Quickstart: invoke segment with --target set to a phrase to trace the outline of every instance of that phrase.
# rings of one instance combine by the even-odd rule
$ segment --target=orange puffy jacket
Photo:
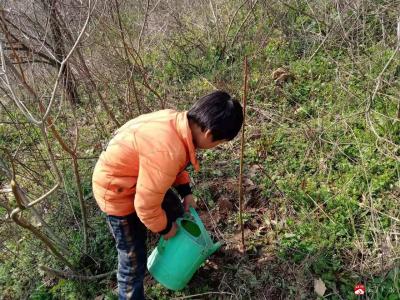
[[[165,193],[171,186],[184,184],[190,182],[190,178],[185,169],[190,160],[197,172],[199,167],[195,154],[195,148],[193,144],[192,136],[187,117],[187,112],[177,112],[173,110],[164,110],[140,116],[128,122],[115,132],[105,151],[103,151],[95,167],[92,180],[94,196],[102,211],[110,215],[124,216],[136,211],[137,215],[147,228],[154,232],[159,232],[167,228],[167,216],[161,206]]]

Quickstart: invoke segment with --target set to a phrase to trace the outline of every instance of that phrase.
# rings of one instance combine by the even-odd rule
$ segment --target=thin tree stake
[[[248,67],[247,56],[245,56],[244,61],[244,70],[243,77],[244,75],[243,91],[243,96],[242,100],[243,106],[243,121],[242,128],[241,143],[240,164],[239,187],[239,215],[241,231],[242,239],[242,248],[243,254],[245,251],[244,232],[244,228],[242,215],[243,207],[243,168],[244,154],[245,138],[244,134],[245,130],[246,103],[248,87]]]

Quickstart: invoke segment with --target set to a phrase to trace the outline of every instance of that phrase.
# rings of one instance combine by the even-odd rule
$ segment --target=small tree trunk
[[[72,270],[74,269],[72,265],[62,253],[60,252],[49,238],[41,232],[35,227],[22,217],[19,217],[18,214],[20,213],[20,209],[16,209],[11,213],[11,217],[14,222],[20,226],[28,230],[43,242],[48,248],[50,252],[51,253],[66,265]]]
[[[80,205],[82,218],[83,227],[84,245],[84,249],[86,253],[87,251],[88,240],[87,227],[88,229],[87,216],[86,207],[84,201],[83,193],[82,190],[81,179],[80,177],[78,164],[76,155],[72,155],[73,165],[75,177],[77,185],[78,196]]]
[[[60,69],[60,63],[64,58],[66,56],[66,52],[64,46],[64,41],[60,24],[58,20],[58,14],[55,6],[56,2],[55,0],[43,0],[45,8],[47,9],[50,15],[50,27],[53,41],[54,45],[54,49],[55,55],[58,61],[57,64]],[[76,81],[74,77],[69,63],[67,62],[62,72],[62,83],[69,99],[73,104],[79,104],[80,100],[79,95],[76,88]]]
[[[244,136],[245,128],[246,105],[248,85],[248,67],[247,57],[244,58],[244,68],[243,99],[243,119],[241,139],[240,165],[239,186],[239,215],[241,231],[242,241],[242,250],[244,254],[245,249],[244,232],[244,228],[242,215],[243,207],[243,172],[244,156],[245,134]]]

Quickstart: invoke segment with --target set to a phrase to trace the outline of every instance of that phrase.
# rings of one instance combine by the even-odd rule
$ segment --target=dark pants
[[[146,246],[147,230],[144,224],[141,222],[136,213],[125,216],[114,216],[108,215],[107,220],[115,240],[118,253],[118,272],[117,274],[119,299],[145,299],[144,294],[143,280],[145,275],[147,260],[147,250]],[[184,210],[179,198],[172,190],[168,190],[163,200],[162,207],[166,212],[168,218],[174,221],[179,217],[183,217]]]

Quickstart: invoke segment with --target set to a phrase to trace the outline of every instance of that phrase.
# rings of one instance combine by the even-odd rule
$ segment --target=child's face
[[[195,139],[196,147],[196,148],[203,149],[208,149],[213,148],[227,141],[225,140],[219,140],[213,141],[213,137],[211,132],[208,128],[207,130],[197,132]]]

